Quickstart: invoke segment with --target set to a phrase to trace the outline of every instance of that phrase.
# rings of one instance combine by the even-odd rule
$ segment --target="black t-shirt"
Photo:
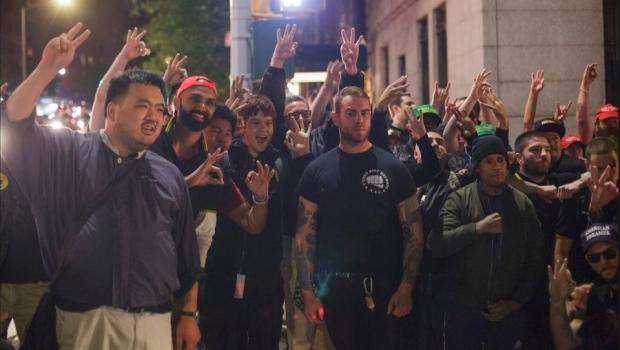
[[[318,205],[317,260],[317,273],[341,272],[366,273],[384,276],[391,279],[400,278],[402,266],[403,237],[397,214],[396,205],[414,194],[415,188],[412,178],[405,166],[391,154],[373,145],[368,151],[356,154],[345,153],[339,148],[333,149],[315,160],[305,169],[299,184],[299,194]]]
[[[617,318],[618,312],[618,293],[606,284],[594,286],[588,296],[588,304],[584,322],[578,333],[582,339],[583,349],[591,349],[614,350],[618,349],[618,322]]]
[[[563,236],[573,240],[569,256],[569,265],[572,275],[576,282],[581,283],[596,281],[600,281],[598,275],[593,272],[585,259],[585,254],[581,244],[580,235],[589,226],[589,213],[590,193],[589,189],[584,188],[572,198],[564,202],[560,212],[561,229],[559,233]],[[613,223],[617,221],[618,209],[618,201],[612,201],[603,208],[603,214],[599,221],[601,223]]]
[[[560,222],[560,214],[562,203],[557,199],[552,200],[550,204],[535,194],[527,194],[534,206],[537,217],[541,224],[541,228],[544,235],[543,240],[544,244],[545,264],[552,264],[553,260],[554,252],[555,235],[560,233],[563,228]],[[560,186],[559,180],[553,174],[546,177],[543,181],[538,183],[519,172],[517,172],[517,176],[528,182],[535,183],[542,186],[549,185]]]
[[[48,280],[43,263],[41,255],[36,225],[27,200],[3,160],[0,160],[0,235],[1,239],[0,268],[0,283],[30,283]]]

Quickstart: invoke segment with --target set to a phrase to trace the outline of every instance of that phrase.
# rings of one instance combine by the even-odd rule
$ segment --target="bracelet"
[[[256,204],[264,204],[268,202],[269,198],[269,194],[265,194],[265,195],[261,197],[257,197],[253,192],[252,195],[252,199],[255,205]]]
[[[182,316],[186,316],[191,317],[197,320],[199,316],[199,315],[198,311],[181,311],[180,314]]]

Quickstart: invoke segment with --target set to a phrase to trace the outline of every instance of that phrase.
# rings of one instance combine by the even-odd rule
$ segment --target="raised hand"
[[[255,196],[265,198],[267,197],[269,190],[269,185],[272,178],[275,174],[275,170],[271,170],[268,164],[263,165],[260,161],[256,160],[256,171],[253,170],[248,173],[245,179],[245,182],[248,188]]]
[[[333,92],[337,91],[340,83],[341,77],[341,72],[344,66],[344,64],[338,60],[334,60],[329,62],[325,72],[327,73],[324,84],[329,90]]]
[[[597,75],[596,67],[597,65],[596,63],[587,64],[582,76],[581,87],[582,88],[588,90],[592,82],[596,79]]]
[[[449,105],[449,113],[453,114],[456,119],[455,123],[456,127],[461,131],[461,137],[468,138],[476,133],[475,124],[473,120],[468,116],[463,115],[461,111],[454,105]]]
[[[423,137],[427,132],[426,128],[423,121],[423,118],[414,116],[415,115],[410,115],[408,119],[407,128],[408,129],[413,140],[416,141]]]
[[[499,213],[494,213],[487,216],[481,220],[476,223],[476,232],[479,234],[502,234],[502,219]]]
[[[206,160],[193,172],[185,178],[186,181],[189,187],[211,185],[223,185],[223,174],[220,168],[216,167],[214,164],[226,155],[228,151],[222,151],[220,147],[216,151],[208,155]]]
[[[187,58],[187,56],[182,57],[178,52],[173,58],[169,60],[166,69],[162,78],[167,85],[171,86],[185,79],[188,75],[187,70],[182,66]]]
[[[285,28],[283,35],[279,27],[276,32],[277,40],[271,60],[270,65],[277,68],[282,68],[285,60],[295,56],[298,45],[297,41],[293,41],[294,36],[297,30],[297,25],[294,23],[291,27],[288,23]]]
[[[556,107],[554,115],[554,120],[555,120],[560,123],[563,123],[572,105],[572,101],[568,101],[570,102],[566,105],[556,103]]]
[[[291,117],[286,121],[289,125],[289,129],[286,134],[284,142],[286,146],[292,153],[298,157],[310,153],[310,132],[313,128],[310,122],[307,127],[304,127],[303,120],[299,117],[296,119]]]
[[[360,45],[363,40],[363,36],[360,35],[356,41],[355,37],[356,35],[355,28],[351,28],[349,35],[347,35],[346,31],[342,28],[341,33],[342,43],[340,47],[341,59],[344,64],[345,70],[348,74],[353,75],[357,74],[357,63],[359,56],[359,49]]]
[[[532,93],[537,94],[538,94],[543,90],[544,86],[544,70],[540,69],[536,71],[531,73],[531,80],[530,89]]]
[[[551,302],[564,303],[574,289],[576,285],[575,281],[572,278],[570,271],[567,266],[569,261],[565,258],[561,261],[558,259],[553,267],[548,265],[547,267],[549,283],[549,293]]]
[[[386,111],[389,104],[393,101],[399,96],[406,94],[409,84],[407,81],[407,75],[402,76],[387,86],[377,101],[376,107],[375,108],[380,111]]]
[[[485,107],[491,109],[500,122],[500,127],[507,128],[508,124],[508,120],[509,116],[508,111],[504,103],[493,93],[492,89],[489,89],[484,92],[484,96],[486,100],[484,103],[482,99],[478,102]]]
[[[434,90],[431,102],[431,105],[435,106],[438,110],[440,106],[445,103],[445,102],[449,95],[449,91],[451,83],[449,81],[447,84],[444,89],[440,87],[438,82],[436,80]]]
[[[79,34],[83,26],[81,22],[77,22],[69,31],[51,39],[44,48],[41,59],[40,66],[53,70],[55,72],[69,65],[73,61],[75,54],[75,50],[88,38],[91,33],[88,29]]]
[[[590,213],[599,213],[603,207],[618,197],[619,191],[615,183],[610,180],[611,167],[608,165],[602,173],[601,175],[598,168],[592,165],[590,167],[590,172],[592,175],[592,180],[590,184],[591,199],[590,200]]]
[[[483,69],[480,73],[479,72],[475,78],[474,76],[474,82],[471,88],[470,92],[470,96],[473,96],[475,100],[479,99],[481,97],[478,95],[480,91],[481,92],[484,87],[486,87],[490,88],[490,83],[487,82],[488,77],[491,75],[491,72],[486,70],[487,69]]]
[[[146,56],[150,54],[150,50],[142,39],[145,35],[146,31],[139,32],[137,26],[132,29],[128,30],[126,38],[126,42],[121,50],[120,54],[129,61],[138,57],[142,56]]]

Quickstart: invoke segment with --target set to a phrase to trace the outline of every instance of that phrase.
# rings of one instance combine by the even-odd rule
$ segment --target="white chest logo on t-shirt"
[[[368,191],[373,194],[383,194],[388,190],[389,186],[389,181],[387,175],[382,171],[378,169],[370,169],[365,172],[362,177],[362,184],[364,188]]]

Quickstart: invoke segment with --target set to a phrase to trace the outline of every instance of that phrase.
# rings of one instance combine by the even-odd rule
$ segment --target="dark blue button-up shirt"
[[[174,165],[154,153],[147,151],[135,157],[121,158],[107,140],[103,132],[82,134],[65,129],[55,129],[37,125],[30,118],[16,124],[2,120],[2,154],[29,202],[36,222],[43,259],[47,272],[51,275],[57,266],[57,260],[65,231],[78,212],[109,184],[121,168],[137,161],[145,161],[147,165],[129,180],[128,186],[94,213],[81,230],[69,258],[69,263],[57,286],[57,297],[76,303],[96,306],[103,305],[123,308],[159,305],[169,300],[174,291],[179,296],[185,294],[196,280],[199,269],[199,260],[191,207],[187,186],[182,175]]]

